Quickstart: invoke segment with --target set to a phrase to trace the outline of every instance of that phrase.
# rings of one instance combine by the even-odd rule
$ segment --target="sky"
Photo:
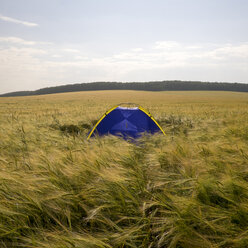
[[[0,0],[0,94],[14,91],[33,90],[45,87],[76,83],[103,81],[123,81],[121,82],[168,80],[194,80],[220,82],[233,82],[248,83],[248,0],[70,0]]]

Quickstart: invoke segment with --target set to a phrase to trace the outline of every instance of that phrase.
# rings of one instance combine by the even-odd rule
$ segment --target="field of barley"
[[[7,248],[21,247],[30,248],[124,248],[149,247],[188,248],[211,247],[215,248],[248,247],[248,94],[231,92],[150,92],[128,91],[95,91],[12,98],[0,98],[0,247]],[[135,143],[109,136],[87,140],[87,134],[103,113],[110,108],[124,102],[134,102],[149,110],[167,134],[146,135]]]

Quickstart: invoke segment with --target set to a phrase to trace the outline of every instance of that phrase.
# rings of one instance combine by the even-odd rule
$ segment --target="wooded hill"
[[[151,91],[229,91],[244,92],[248,92],[248,84],[236,83],[227,83],[211,82],[189,81],[154,81],[150,82],[131,82],[127,83],[115,82],[98,82],[75,84],[71,84],[44,88],[33,91],[24,91],[12,92],[0,95],[0,97],[21,96],[28,96],[35,95],[50,94],[68,92],[85,91],[108,90],[128,90]]]

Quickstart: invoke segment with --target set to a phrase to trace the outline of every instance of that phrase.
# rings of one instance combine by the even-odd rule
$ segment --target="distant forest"
[[[33,91],[21,91],[8,93],[0,95],[0,97],[21,96],[41,95],[46,94],[62,93],[67,92],[86,91],[109,90],[128,90],[151,91],[229,91],[244,92],[248,92],[248,84],[236,83],[229,83],[211,82],[189,81],[155,81],[151,82],[131,82],[127,83],[115,82],[98,82],[75,84],[71,84],[44,88]]]

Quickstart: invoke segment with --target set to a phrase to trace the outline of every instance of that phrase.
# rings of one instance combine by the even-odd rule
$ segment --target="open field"
[[[248,247],[248,94],[229,92],[155,92],[121,91],[98,91],[12,98],[0,98],[0,247],[58,248],[105,247],[168,247],[173,248],[198,247]],[[148,109],[165,131],[166,136],[158,134],[145,137],[137,144],[130,143],[115,137],[96,138],[86,141],[88,131],[102,114],[111,107],[123,102],[135,102]]]

